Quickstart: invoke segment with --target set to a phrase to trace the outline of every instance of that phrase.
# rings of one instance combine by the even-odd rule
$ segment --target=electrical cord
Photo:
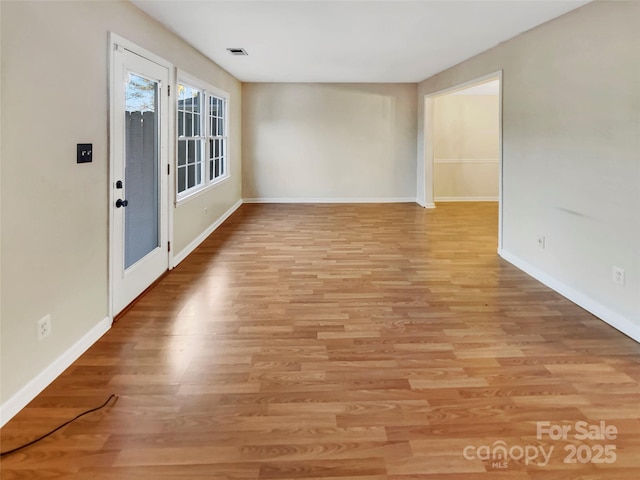
[[[62,424],[56,428],[34,440],[31,441],[25,444],[7,451],[0,453],[0,457],[14,453],[32,445],[44,439],[66,426],[85,415],[99,410],[103,408],[114,398],[117,400],[120,397],[116,394],[112,394],[103,404],[99,406],[86,411],[82,413]]]

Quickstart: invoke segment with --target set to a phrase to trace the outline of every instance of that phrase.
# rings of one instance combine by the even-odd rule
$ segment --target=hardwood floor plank
[[[444,204],[430,211],[411,204],[357,205],[244,205],[177,267],[161,279],[92,347],[0,431],[3,451],[32,439],[76,415],[103,402],[112,392],[121,395],[116,403],[80,419],[36,445],[0,460],[1,479],[63,479],[312,480],[560,480],[634,480],[640,476],[640,346],[496,256],[497,206],[491,203]],[[614,463],[563,463],[567,444],[590,449],[604,441],[575,439],[576,424],[598,425],[601,420],[617,429]],[[548,466],[531,465],[519,457],[496,463],[494,458],[465,457],[465,447],[490,449],[495,445],[555,448]],[[538,433],[539,424],[571,429],[566,439]]]
[[[290,479],[341,478],[351,478],[358,479],[362,477],[377,476],[386,474],[385,461],[381,458],[363,458],[365,459],[333,460],[316,460],[281,462],[268,462],[261,466],[258,478],[262,480]]]

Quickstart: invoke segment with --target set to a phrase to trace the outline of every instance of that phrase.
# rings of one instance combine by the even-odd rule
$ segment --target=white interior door
[[[169,69],[121,47],[116,47],[113,56],[112,130],[111,207],[111,271],[113,299],[112,311],[115,316],[169,268],[168,243],[168,127],[168,99]]]

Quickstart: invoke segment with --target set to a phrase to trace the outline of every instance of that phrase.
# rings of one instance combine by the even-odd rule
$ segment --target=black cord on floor
[[[62,424],[56,428],[34,440],[13,449],[0,453],[0,457],[14,453],[38,442],[51,435],[57,431],[73,422],[83,416],[101,409],[105,407],[113,398],[118,399],[118,395],[112,394],[102,405],[92,409],[86,411],[82,413]]]

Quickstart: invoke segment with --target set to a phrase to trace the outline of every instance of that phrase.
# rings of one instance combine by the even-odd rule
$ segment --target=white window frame
[[[175,128],[175,145],[174,178],[176,206],[213,188],[230,178],[229,145],[229,111],[230,95],[226,92],[207,83],[185,72],[178,69],[175,89],[176,93],[174,102],[176,115]],[[203,109],[201,117],[201,136],[204,142],[204,154],[203,159],[204,165],[203,182],[182,192],[178,192],[178,150],[179,146],[178,125],[178,113],[179,92],[178,85],[184,85],[203,91]],[[210,106],[209,99],[210,95],[224,100],[224,136],[217,137],[209,131],[209,124]],[[211,155],[209,142],[211,138],[223,138],[224,150],[223,162],[224,168],[224,174],[210,181],[211,161]]]

